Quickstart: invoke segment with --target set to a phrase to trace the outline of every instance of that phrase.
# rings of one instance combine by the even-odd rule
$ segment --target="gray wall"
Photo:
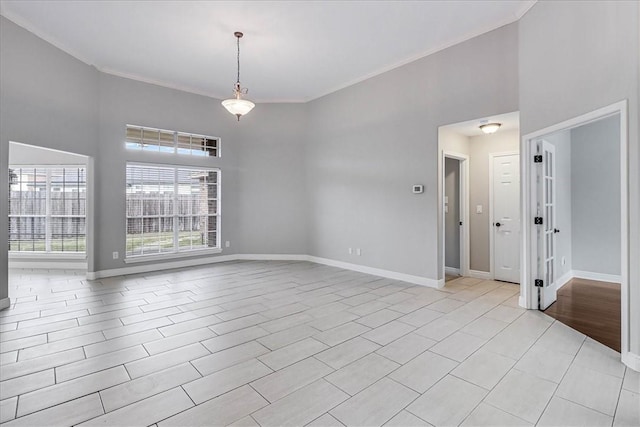
[[[239,182],[238,221],[241,226],[238,231],[242,253],[255,254],[306,254],[308,250],[308,223],[305,202],[306,187],[304,178],[305,160],[304,132],[306,127],[306,110],[302,104],[259,104],[256,108],[257,114],[245,117],[251,119],[250,126],[245,126],[244,117],[239,128]]]
[[[469,165],[469,193],[470,203],[469,207],[470,225],[470,270],[490,272],[490,234],[492,230],[490,226],[490,209],[489,190],[492,183],[489,165],[490,159],[488,154],[514,151],[519,153],[519,132],[515,130],[507,131],[503,130],[492,134],[469,137],[469,152],[470,156]],[[483,209],[481,214],[476,213],[476,205],[482,205]]]
[[[459,221],[461,220],[460,211],[460,161],[455,159],[445,158],[445,184],[445,204],[448,208],[448,211],[444,213],[445,219],[445,267],[460,268],[460,230]]]
[[[518,87],[517,74],[517,25],[511,24],[309,103],[309,120],[307,150],[307,176],[310,230],[310,251],[312,255],[435,279],[441,276],[442,255],[438,250],[439,231],[438,202],[438,126],[517,110]],[[425,193],[417,195],[411,193],[411,184],[425,184]],[[362,256],[348,255],[347,247],[362,247]]]
[[[307,232],[304,201],[303,159],[305,150],[301,141],[307,109],[298,104],[260,104],[255,110],[262,113],[248,115],[239,123],[214,99],[104,74],[82,63],[0,16],[0,86],[2,93],[0,108],[0,188],[0,197],[6,198],[9,140],[93,157],[95,181],[95,263],[88,264],[91,272],[128,266],[123,261],[125,248],[124,213],[125,166],[127,161],[197,165],[222,168],[222,213],[221,242],[230,241],[231,246],[222,253],[306,253]],[[133,151],[124,149],[125,124],[136,124],[222,137],[222,158],[214,159]],[[0,239],[0,268],[5,273],[7,268],[6,239]],[[7,230],[7,207],[3,202],[0,206],[0,228]],[[6,297],[6,275],[0,274],[0,298]],[[120,251],[120,259],[112,260],[112,251]]]
[[[521,133],[524,135],[625,99],[628,100],[628,132],[629,195],[630,284],[629,303],[634,309],[630,311],[630,351],[640,355],[640,294],[640,263],[633,261],[640,259],[640,174],[640,154],[638,138],[638,98],[640,94],[639,11],[640,4],[636,2],[537,2],[519,22],[519,102],[521,117]]]
[[[619,148],[620,128],[619,116],[615,115],[571,130],[571,170],[572,238],[573,270],[615,275],[620,275],[621,242],[620,237],[620,152]]]
[[[115,229],[122,229],[125,207],[123,196],[126,161],[179,164],[218,167],[222,170],[222,211],[221,240],[224,254],[245,253],[306,253],[306,219],[300,201],[304,196],[302,173],[304,148],[300,140],[306,112],[297,105],[261,104],[255,109],[261,113],[248,115],[238,123],[220,104],[218,100],[100,73],[100,140],[99,161],[96,167],[98,203],[97,238],[100,243],[96,248],[98,270],[124,267],[123,259],[113,260],[111,254],[115,250],[124,251],[126,234],[110,232]],[[146,153],[126,150],[123,143],[126,124],[136,124],[221,137],[221,158],[200,158],[162,153]],[[282,126],[288,119],[296,125]],[[226,241],[230,242],[230,248],[223,247]]]
[[[8,170],[9,144],[0,139],[0,200],[9,200],[8,187]],[[0,238],[0,301],[8,297],[8,238]],[[8,230],[8,203],[0,203],[0,230]]]
[[[555,148],[556,180],[556,226],[560,231],[556,236],[556,257],[555,270],[557,279],[572,270],[572,156],[571,131],[561,131],[544,137],[545,140],[552,144]],[[562,258],[565,258],[565,264],[562,266]]]
[[[124,227],[125,209],[125,170],[127,161],[217,167],[222,171],[221,201],[222,207],[221,241],[230,240],[233,245],[223,253],[235,253],[237,242],[236,234],[238,213],[237,168],[237,124],[214,99],[100,73],[99,83],[100,93],[100,115],[99,150],[95,167],[96,183],[96,241],[100,243],[95,246],[97,271],[124,267],[125,235]],[[174,154],[145,152],[126,149],[124,144],[126,123],[221,137],[221,158],[202,158]],[[120,251],[120,259],[113,260],[112,251]]]
[[[0,200],[8,201],[8,160],[9,140],[93,156],[97,155],[98,129],[98,105],[96,101],[98,94],[98,73],[94,68],[84,64],[2,17],[0,19],[0,122]],[[7,235],[0,241],[0,299],[7,297]],[[0,230],[8,230],[7,202],[0,204]]]

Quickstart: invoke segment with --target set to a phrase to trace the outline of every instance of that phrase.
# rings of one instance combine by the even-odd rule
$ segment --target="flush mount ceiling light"
[[[479,126],[479,127],[484,134],[490,134],[494,133],[500,128],[501,124],[502,123],[487,123]]]
[[[249,92],[247,88],[241,88],[240,79],[240,40],[243,36],[243,32],[235,32],[234,35],[237,39],[237,79],[233,91],[234,97],[226,100],[222,101],[222,105],[232,114],[236,115],[239,122],[240,117],[250,112],[256,105],[252,102],[241,97]]]

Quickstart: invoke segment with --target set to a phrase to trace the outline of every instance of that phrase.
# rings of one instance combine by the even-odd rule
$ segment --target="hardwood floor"
[[[558,291],[557,301],[548,308],[544,313],[581,332],[599,342],[619,352],[621,348],[621,317],[620,284],[581,279],[573,279]]]

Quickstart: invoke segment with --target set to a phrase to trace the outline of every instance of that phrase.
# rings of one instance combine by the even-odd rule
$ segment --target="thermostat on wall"
[[[414,194],[419,194],[424,192],[424,185],[413,185],[412,190]]]

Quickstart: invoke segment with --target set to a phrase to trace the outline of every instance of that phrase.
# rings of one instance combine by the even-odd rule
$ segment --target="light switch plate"
[[[412,192],[415,194],[419,194],[424,192],[424,185],[413,185],[412,188]]]
[[[481,214],[483,211],[483,206],[481,205],[477,205],[476,208],[476,212],[477,214]]]

